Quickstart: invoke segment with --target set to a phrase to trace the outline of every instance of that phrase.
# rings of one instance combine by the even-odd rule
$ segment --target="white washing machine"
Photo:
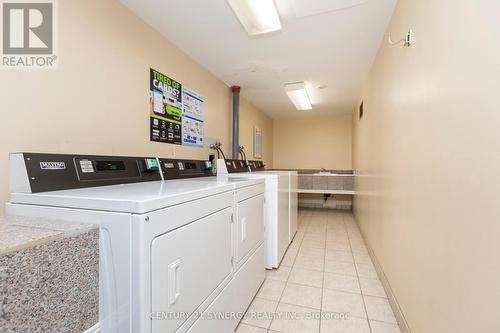
[[[211,328],[198,320],[201,313],[206,313],[209,309],[230,308],[237,296],[229,287],[235,276],[233,243],[234,187],[230,184],[202,182],[161,181],[158,159],[151,158],[89,156],[20,153],[11,155],[11,200],[6,206],[7,214],[50,218],[100,224],[100,323],[102,332],[197,332],[233,332],[229,329]],[[258,270],[259,264],[258,260],[245,268]],[[237,288],[239,283],[233,283],[233,288]]]
[[[289,243],[292,242],[297,231],[298,225],[298,172],[296,171],[266,170],[263,161],[248,161],[248,164],[250,172],[265,173],[272,173],[286,176],[289,178],[287,191],[289,198],[288,202],[289,216]]]
[[[250,172],[249,163],[241,160],[219,159],[217,162],[217,177],[231,177],[258,179],[265,179],[265,237],[266,269],[278,268],[289,245],[290,229],[289,210],[289,176],[283,173],[265,172]]]

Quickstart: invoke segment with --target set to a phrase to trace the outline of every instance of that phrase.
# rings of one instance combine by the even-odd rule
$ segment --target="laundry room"
[[[0,332],[165,333],[499,333],[500,321],[496,313],[500,305],[499,223],[500,157],[500,100],[498,78],[500,74],[500,2],[491,0],[211,0],[35,0],[0,0],[0,133]]]

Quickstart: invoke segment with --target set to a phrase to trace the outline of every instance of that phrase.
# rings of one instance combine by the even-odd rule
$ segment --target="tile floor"
[[[384,290],[370,258],[358,228],[351,213],[327,210],[299,210],[299,229],[283,260],[279,269],[267,271],[267,277],[237,330],[237,333],[262,333],[271,332],[294,333],[400,333],[398,326]]]

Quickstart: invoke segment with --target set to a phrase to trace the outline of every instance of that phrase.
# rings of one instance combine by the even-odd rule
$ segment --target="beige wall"
[[[245,100],[241,100],[240,106],[241,110],[246,110],[240,114],[240,129],[239,144],[245,147],[245,153],[248,160],[260,160],[254,157],[254,147],[253,143],[254,127],[258,127],[262,133],[262,159],[265,163],[266,167],[273,168],[273,119],[272,119],[263,113],[253,105]]]
[[[289,168],[306,169],[318,169],[322,168],[331,169],[351,169],[352,165],[351,151],[352,129],[352,123],[350,114],[339,115],[316,117],[317,116],[292,118],[282,118],[274,120],[274,167],[285,169]]]
[[[360,122],[354,115],[354,168],[359,171],[355,204],[355,215],[387,277],[413,333],[472,333],[500,333],[500,261],[498,257],[500,250],[500,96],[499,92],[500,60],[500,2],[492,0],[465,1],[449,0],[400,0],[388,30],[395,40],[401,38],[410,27],[415,31],[415,43],[410,49],[383,43],[370,74],[363,93],[365,116]]]
[[[206,137],[221,140],[226,153],[230,153],[231,113],[231,89],[167,41],[162,36],[136,17],[117,1],[111,0],[102,1],[74,0],[70,1],[59,1],[59,68],[55,70],[39,71],[0,71],[0,182],[0,216],[3,211],[3,203],[8,199],[8,152],[21,151],[130,155],[152,155],[197,158],[207,158],[210,151],[206,149],[189,148],[150,142],[148,112],[149,67],[154,68],[174,78],[203,95],[206,100]],[[273,123],[258,110],[242,102],[242,119],[247,119],[247,113],[269,131]],[[264,159],[272,165],[272,147],[270,141],[265,141]],[[242,122],[242,133],[248,132],[247,123]]]

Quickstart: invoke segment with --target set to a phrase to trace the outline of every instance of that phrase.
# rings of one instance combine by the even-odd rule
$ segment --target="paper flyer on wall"
[[[150,68],[150,141],[197,147],[203,147],[204,143],[204,100],[203,96],[189,89],[182,86],[182,84],[162,73]]]
[[[188,146],[203,147],[204,141],[204,97],[185,87],[184,86],[182,92],[183,104],[182,127],[182,144]]]
[[[150,141],[169,143],[180,145],[182,144],[182,85],[178,82],[159,72],[150,68]]]

